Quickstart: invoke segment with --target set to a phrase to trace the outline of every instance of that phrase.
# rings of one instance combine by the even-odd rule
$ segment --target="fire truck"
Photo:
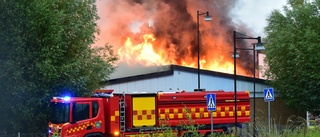
[[[226,132],[235,127],[250,122],[250,96],[248,91],[238,91],[235,97],[234,92],[218,91],[201,91],[185,92],[187,91],[171,92],[143,93],[113,93],[113,90],[95,90],[93,97],[53,97],[51,100],[51,106],[52,114],[49,123],[49,137],[106,137],[114,136],[125,137],[133,137],[145,134],[152,137],[152,134],[160,134],[169,129],[175,134],[172,136],[189,136],[190,132],[187,128],[189,124],[198,125],[197,132],[205,136],[209,136],[212,128],[216,132]],[[206,94],[215,94],[215,111],[208,111],[208,107]],[[213,126],[211,129],[211,117],[213,120]],[[235,117],[235,110],[237,114]]]

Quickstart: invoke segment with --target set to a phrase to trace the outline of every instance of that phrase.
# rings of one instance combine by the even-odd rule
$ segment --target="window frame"
[[[92,101],[91,104],[91,109],[92,107],[91,111],[92,115],[91,113],[91,118],[96,118],[98,116],[99,110],[99,102],[97,101]],[[94,104],[96,104],[97,105],[96,110],[95,116],[94,113]]]
[[[89,105],[88,111],[89,117],[85,119],[78,119],[79,115],[78,117],[79,113],[78,112],[74,114],[72,114],[73,116],[72,117],[73,121],[80,121],[87,120],[92,118],[92,102],[91,102],[85,101],[87,102],[74,102],[74,104],[72,105],[76,105],[77,108],[77,105]],[[74,113],[74,111],[71,112]],[[74,106],[71,107],[73,108]],[[74,117],[75,116],[77,117]]]

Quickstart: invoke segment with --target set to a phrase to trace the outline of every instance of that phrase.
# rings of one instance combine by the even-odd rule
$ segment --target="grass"
[[[320,137],[320,126],[313,126],[312,128],[308,128],[305,119],[301,117],[294,116],[290,116],[287,120],[285,125],[281,125],[274,120],[271,119],[270,130],[266,119],[262,120],[262,119],[255,120],[260,123],[256,125],[256,132],[258,137]],[[177,137],[177,129],[173,129],[168,125],[167,120],[161,120],[161,130],[156,130],[152,132],[146,133],[141,133],[140,137]],[[187,115],[187,120],[181,122],[180,126],[186,131],[192,134],[191,137],[201,137],[204,135],[199,134],[198,129],[204,125],[199,125],[193,121],[191,117],[188,117],[190,113],[185,107]],[[238,128],[237,136],[249,137],[253,137],[253,129],[252,127],[253,123],[243,124],[243,129]],[[234,132],[229,134],[219,133],[215,133],[208,136],[212,137],[236,137]]]
[[[286,125],[283,127],[276,125],[275,124],[271,126],[270,133],[268,126],[259,125],[259,129],[257,131],[259,137],[319,137],[320,135],[320,129],[319,127],[311,128],[307,128],[305,123],[302,124],[301,121],[294,121],[288,120]],[[164,130],[160,131],[156,131],[151,134],[147,135],[149,137],[160,137],[158,136],[167,137],[177,137],[175,130],[174,130],[169,127],[168,127]],[[197,127],[194,125],[184,125],[188,127],[187,132],[194,133],[191,137],[202,137],[202,135],[197,132]],[[238,128],[238,136],[251,137],[253,136],[253,132],[249,126],[249,130],[243,129],[242,128],[243,132],[239,132],[242,130]],[[227,134],[219,133],[215,133],[209,136],[212,137],[235,137],[234,133]],[[299,119],[294,119],[297,120],[304,120],[301,118],[297,118]],[[146,134],[141,133],[142,136],[146,136]],[[296,125],[296,124],[300,124],[301,125]]]
[[[293,115],[289,117],[286,122],[285,125],[279,125],[281,124],[275,122],[275,120],[271,120],[270,129],[270,130],[267,122],[259,124],[257,124],[257,132],[258,136],[267,137],[319,137],[320,135],[320,127],[314,126],[316,127],[310,128],[308,128],[305,119],[301,117],[298,117]],[[249,137],[252,136],[253,136],[253,128],[252,130],[248,130],[250,131],[246,134],[250,134]],[[266,121],[268,120],[263,120],[259,119],[257,121]]]

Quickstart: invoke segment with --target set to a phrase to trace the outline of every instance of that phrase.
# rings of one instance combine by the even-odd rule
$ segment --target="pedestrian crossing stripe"
[[[209,101],[207,105],[208,108],[216,108],[216,106],[214,101],[211,94],[209,100]]]

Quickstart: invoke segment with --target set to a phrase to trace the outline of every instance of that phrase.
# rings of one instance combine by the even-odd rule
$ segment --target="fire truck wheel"
[[[83,136],[86,137],[104,137],[104,135],[100,133],[92,133],[94,134],[90,134]]]

